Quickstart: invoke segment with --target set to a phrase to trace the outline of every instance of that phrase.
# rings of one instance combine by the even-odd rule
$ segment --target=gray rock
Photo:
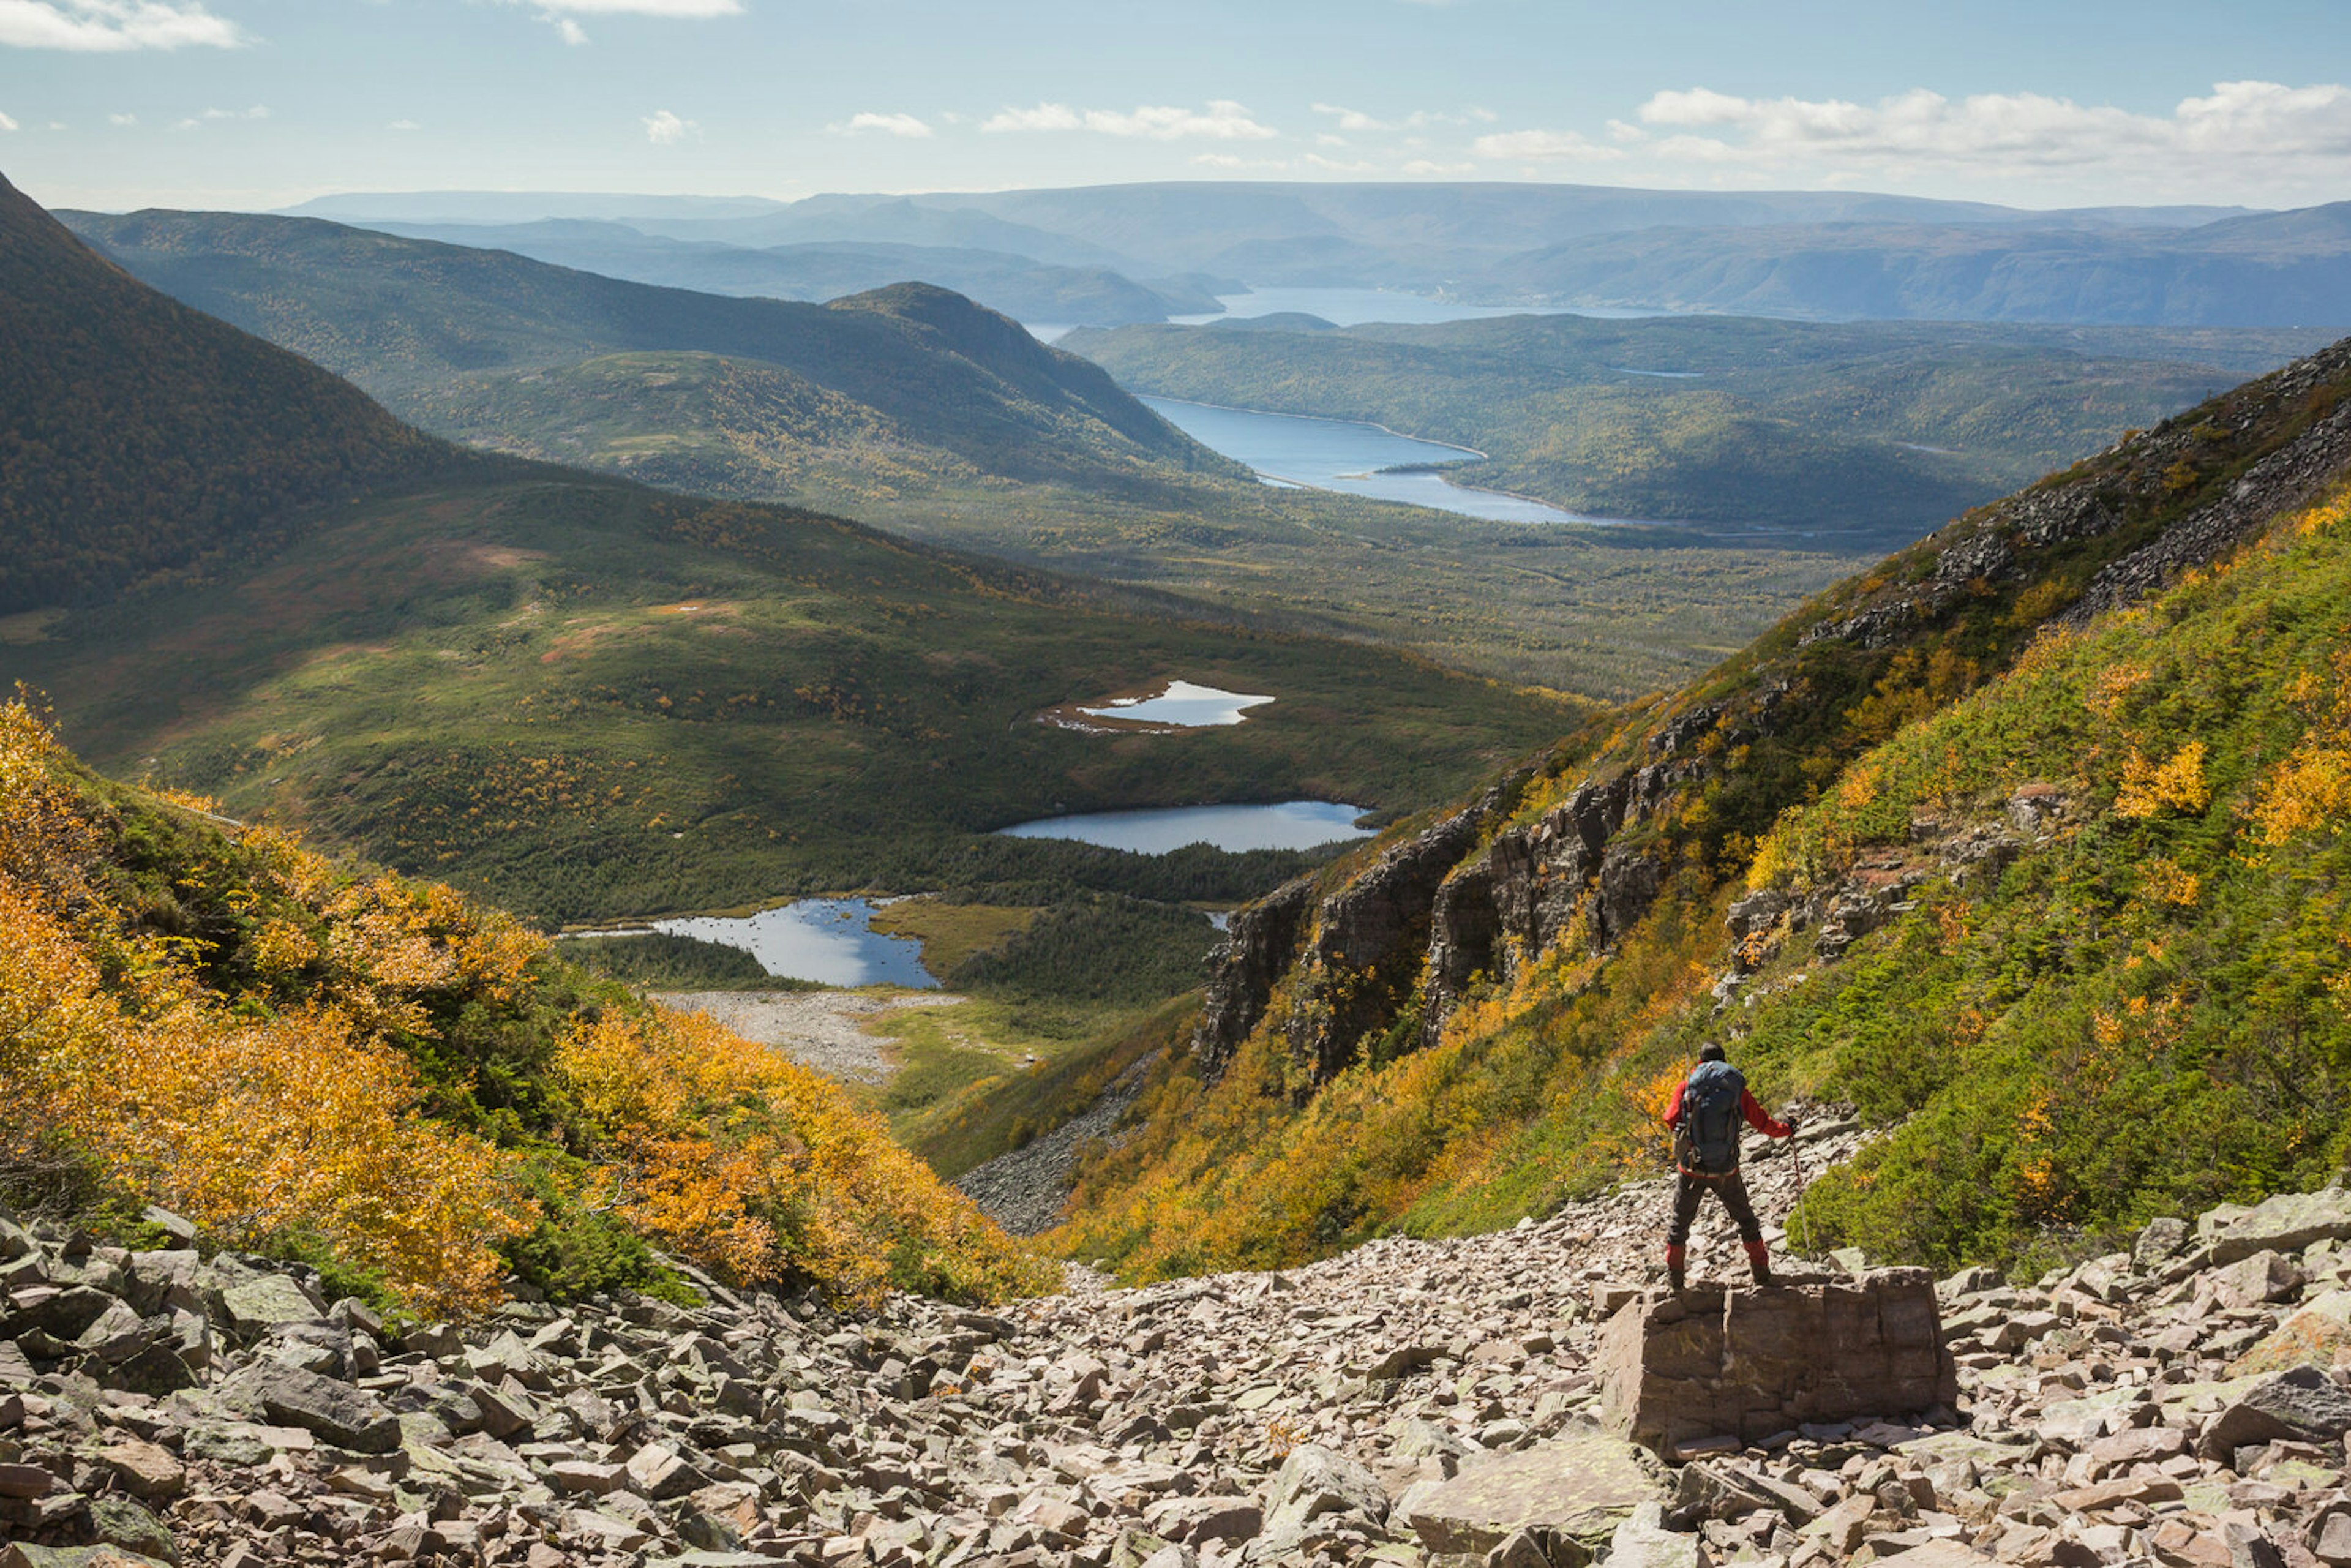
[[[1607,1560],[1610,1568],[1700,1568],[1699,1536],[1670,1531],[1664,1525],[1660,1505],[1651,1502],[1639,1505],[1617,1528],[1610,1541]]]
[[[337,1446],[363,1453],[390,1453],[401,1448],[402,1429],[399,1417],[371,1394],[308,1371],[263,1359],[237,1373],[222,1389],[223,1400],[246,1404],[279,1424],[300,1428]]]
[[[2141,1272],[2148,1272],[2179,1253],[2187,1246],[2190,1233],[2188,1224],[2178,1218],[2163,1217],[2150,1221],[2140,1232],[2134,1244],[2131,1254],[2134,1266]]]
[[[2198,1450],[2205,1458],[2225,1464],[2231,1460],[2237,1448],[2280,1440],[2333,1445],[2351,1432],[2351,1395],[2322,1370],[2309,1366],[2292,1368],[2268,1378],[2212,1417],[2199,1437]]]
[[[1261,1532],[1270,1550],[1280,1550],[1283,1542],[1296,1541],[1311,1522],[1330,1514],[1352,1515],[1378,1524],[1388,1513],[1388,1494],[1376,1477],[1360,1462],[1320,1445],[1305,1444],[1292,1448],[1269,1490]]]
[[[2276,1195],[2247,1209],[2226,1205],[2199,1218],[2196,1237],[2214,1264],[2228,1264],[2262,1250],[2295,1253],[2317,1240],[2351,1239],[2351,1192],[2333,1186],[2314,1193]]]
[[[1617,1438],[1588,1434],[1504,1455],[1478,1456],[1464,1463],[1454,1479],[1416,1488],[1406,1495],[1409,1527],[1430,1553],[1488,1553],[1520,1529],[1539,1527],[1592,1545],[1605,1541],[1640,1502],[1661,1500],[1662,1486],[1635,1448]]]
[[[308,1322],[323,1316],[323,1308],[288,1277],[281,1274],[266,1274],[221,1291],[223,1305],[233,1325],[242,1333],[256,1335],[281,1323]]]

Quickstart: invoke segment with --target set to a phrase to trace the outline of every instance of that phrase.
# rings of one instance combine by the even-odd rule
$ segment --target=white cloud
[[[1395,120],[1383,120],[1363,111],[1343,106],[1316,102],[1311,105],[1313,111],[1336,118],[1340,131],[1360,133],[1418,130],[1435,126],[1462,126],[1476,122],[1492,122],[1496,118],[1492,112],[1477,107],[1458,113],[1426,110],[1415,110]]]
[[[642,119],[648,141],[655,145],[674,145],[700,133],[699,123],[694,120],[683,119],[671,110],[664,109]]]
[[[389,123],[386,129],[398,132],[409,132],[423,129],[420,123],[411,119],[401,119]]]
[[[1367,161],[1341,162],[1324,157],[1320,154],[1309,153],[1303,160],[1308,165],[1326,172],[1343,173],[1367,173],[1378,172],[1380,166],[1374,162]]]
[[[1624,152],[1593,142],[1581,133],[1543,131],[1524,131],[1489,133],[1476,138],[1471,150],[1481,159],[1520,161],[1608,161],[1625,158]]]
[[[1425,159],[1416,159],[1403,164],[1403,171],[1405,174],[1418,176],[1458,176],[1475,172],[1478,166],[1474,162],[1441,162]]]
[[[110,113],[108,119],[110,124],[118,127],[134,127],[139,123],[137,116],[132,112]]]
[[[2157,182],[2217,193],[2240,180],[2319,184],[2351,177],[2351,89],[2337,83],[2295,88],[2269,81],[2217,83],[2210,96],[2183,99],[2168,114],[2148,114],[2032,93],[1974,95],[1956,100],[1919,89],[1866,104],[1836,99],[1747,99],[1699,88],[1654,94],[1638,116],[1660,136],[1612,124],[1611,136],[1663,160],[1774,173],[1797,172],[1841,180],[1865,174],[1957,173],[1996,179],[2057,175]]]
[[[838,136],[852,135],[862,131],[872,131],[904,138],[931,138],[935,132],[926,122],[911,114],[861,111],[846,121],[829,124],[825,128],[828,134]]]
[[[575,47],[587,46],[590,37],[576,18],[582,16],[628,16],[666,19],[702,20],[744,14],[744,0],[505,0],[508,4],[528,5],[537,12],[539,19],[552,25],[564,44]]]
[[[1099,110],[1077,110],[1067,105],[1045,102],[1029,109],[1005,109],[981,124],[987,132],[1082,131],[1122,137],[1167,141],[1190,138],[1233,141],[1273,139],[1280,133],[1252,119],[1243,105],[1230,100],[1210,100],[1205,111],[1176,106],[1142,106],[1128,114]]]
[[[20,129],[19,123],[4,112],[0,112],[0,132],[14,132]]]
[[[183,131],[196,130],[208,123],[228,120],[260,120],[268,119],[271,111],[265,106],[256,105],[244,110],[229,110],[209,107],[198,114],[185,118],[174,123],[172,129]]]
[[[143,49],[174,49],[185,47],[235,47],[247,41],[235,23],[213,15],[200,0],[0,0],[0,46],[88,52],[117,52]]]
[[[1290,166],[1287,161],[1280,159],[1248,159],[1232,153],[1199,153],[1189,160],[1195,165],[1228,171],[1248,170],[1286,171]]]

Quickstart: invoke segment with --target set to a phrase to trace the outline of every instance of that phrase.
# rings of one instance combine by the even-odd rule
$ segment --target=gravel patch
[[[1015,1235],[1036,1235],[1056,1224],[1071,1188],[1073,1168],[1080,1145],[1108,1134],[1139,1092],[1149,1059],[1123,1071],[1092,1106],[1076,1117],[1023,1146],[972,1169],[954,1184],[1004,1229]]]
[[[870,1084],[886,1082],[895,1070],[882,1055],[882,1042],[865,1030],[878,1017],[905,1009],[946,1006],[965,1001],[965,997],[940,992],[906,992],[879,995],[859,991],[802,991],[782,992],[714,991],[656,994],[653,998],[677,1010],[702,1013],[742,1038],[774,1048],[795,1061],[839,1080]]]

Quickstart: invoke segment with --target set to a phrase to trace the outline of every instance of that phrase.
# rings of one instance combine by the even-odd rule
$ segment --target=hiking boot
[[[1755,1284],[1768,1288],[1775,1283],[1771,1267],[1768,1245],[1761,1240],[1744,1244]]]
[[[1677,1295],[1686,1288],[1686,1249],[1678,1246],[1668,1246],[1667,1249],[1667,1266],[1669,1289]]]

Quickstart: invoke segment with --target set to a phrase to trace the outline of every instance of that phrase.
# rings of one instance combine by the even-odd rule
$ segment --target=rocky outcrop
[[[1955,1363],[1943,1343],[1932,1278],[1923,1270],[1886,1270],[1846,1280],[1791,1280],[1771,1287],[1705,1286],[1646,1295],[1620,1308],[1608,1323],[1600,1345],[1604,1421],[1620,1435],[1671,1456],[1691,1444],[1728,1438],[1741,1444],[1858,1416],[1893,1417],[1952,1407],[1958,1397]]]
[[[2257,532],[2281,511],[2310,503],[2351,464],[2351,401],[2332,407],[2294,443],[2259,460],[2219,498],[2170,524],[2158,538],[2099,570],[2077,601],[2059,619],[2059,624],[2079,628],[2095,616],[2161,591],[2186,570],[2218,560]],[[2351,340],[2284,368],[2274,379],[2276,397],[2290,403],[2309,399],[2351,365]],[[2192,444],[2193,431],[2182,432]],[[2192,450],[2181,460],[2193,461]]]
[[[1193,1035],[1192,1051],[1207,1082],[1218,1081],[1235,1052],[1264,1016],[1275,986],[1289,969],[1296,955],[1301,929],[1314,904],[1314,882],[1304,877],[1286,884],[1233,915],[1226,941],[1212,955],[1201,1016]]]
[[[1522,777],[1499,786],[1473,806],[1384,851],[1369,866],[1315,904],[1311,882],[1294,882],[1235,916],[1231,936],[1215,956],[1202,1019],[1195,1030],[1192,1051],[1208,1082],[1218,1080],[1240,1044],[1265,1016],[1286,972],[1290,985],[1282,1026],[1285,1047],[1308,1087],[1324,1082],[1353,1061],[1364,1038],[1388,1026],[1420,975],[1438,888],[1478,841],[1484,824],[1515,800]]]
[[[1417,978],[1430,933],[1437,892],[1456,865],[1476,846],[1485,810],[1477,807],[1457,814],[1384,854],[1371,868],[1327,899],[1319,912],[1284,1027],[1289,1053],[1312,1084],[1323,1082],[1352,1062],[1364,1038],[1388,1025]]]

